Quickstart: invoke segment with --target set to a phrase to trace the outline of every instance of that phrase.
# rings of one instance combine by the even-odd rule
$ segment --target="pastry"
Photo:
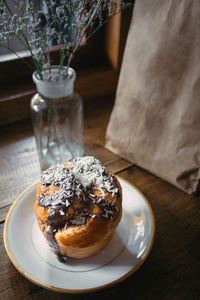
[[[79,258],[85,258],[95,254],[103,249],[111,239],[116,228],[121,218],[122,210],[122,192],[120,184],[116,177],[112,174],[95,158],[91,156],[86,156],[79,158],[75,158],[62,165],[56,165],[51,167],[42,173],[40,182],[38,182],[36,199],[34,208],[39,227],[46,238],[50,247],[57,255],[60,261],[65,261],[66,257]]]

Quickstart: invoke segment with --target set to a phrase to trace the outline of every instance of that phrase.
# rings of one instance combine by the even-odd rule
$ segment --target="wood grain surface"
[[[6,253],[3,242],[3,231],[5,216],[11,204],[19,193],[39,178],[40,174],[40,169],[37,156],[36,147],[30,120],[21,121],[1,128],[0,133],[0,189],[1,193],[0,208],[0,299],[66,299],[70,300],[75,299],[79,300],[92,299],[127,299],[146,300],[150,299],[167,300],[200,300],[200,294],[200,197],[188,195],[153,175],[110,152],[104,148],[105,132],[114,100],[108,98],[85,102],[85,154],[97,156],[111,171],[128,180],[140,189],[151,205],[154,212],[156,223],[156,235],[154,245],[148,258],[138,271],[124,281],[117,285],[95,293],[79,295],[62,294],[46,290],[30,282],[17,271],[10,261]]]

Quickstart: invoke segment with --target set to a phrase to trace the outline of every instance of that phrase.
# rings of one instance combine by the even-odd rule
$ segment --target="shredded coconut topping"
[[[71,171],[75,176],[81,183],[84,187],[84,188],[91,187],[98,189],[103,193],[105,193],[105,191],[109,192],[113,192],[114,194],[118,192],[118,190],[113,184],[114,176],[107,171],[105,167],[101,164],[99,160],[91,156],[84,156],[86,157],[75,158],[69,162],[69,166],[74,169]]]
[[[99,206],[102,212],[100,215],[90,215],[91,218],[100,217],[108,219],[112,219],[113,211],[117,211],[117,209],[113,203],[105,199],[108,192],[112,193],[112,196],[119,195],[117,184],[115,177],[107,171],[105,167],[95,158],[91,156],[84,157],[71,159],[68,164],[70,168],[69,169],[63,165],[56,165],[51,167],[42,173],[41,178],[41,184],[44,186],[57,186],[61,189],[49,195],[41,194],[38,203],[41,207],[49,208],[49,221],[55,222],[59,216],[64,216],[71,204],[73,206],[74,201],[79,198],[86,202],[88,198],[93,203]],[[73,219],[67,221],[67,224],[79,225],[85,223],[88,216],[87,210],[78,213],[76,212]],[[99,196],[92,194],[92,190],[100,190],[101,196]]]

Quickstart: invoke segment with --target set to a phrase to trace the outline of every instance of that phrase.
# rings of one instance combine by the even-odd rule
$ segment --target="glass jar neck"
[[[62,67],[62,69],[58,66],[51,66],[53,67],[47,69],[43,71],[42,72],[41,76],[39,75],[37,71],[33,73],[33,80],[36,85],[39,94],[47,99],[57,99],[66,97],[72,95],[74,90],[74,82],[76,77],[76,73],[75,72],[72,68]]]

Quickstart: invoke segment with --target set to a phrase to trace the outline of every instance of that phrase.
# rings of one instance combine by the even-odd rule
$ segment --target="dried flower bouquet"
[[[77,0],[23,0],[19,1],[15,0],[0,0],[0,45],[12,52],[14,52],[10,46],[10,39],[15,38],[17,42],[20,42],[23,50],[27,51],[31,55],[33,62],[34,68],[38,73],[42,80],[46,73],[45,80],[52,80],[52,75],[42,71],[51,66],[51,48],[53,44],[57,44],[59,51],[60,67],[58,76],[67,76],[67,73],[61,67],[65,65],[69,67],[72,59],[79,48],[83,39],[88,39],[110,18],[131,5],[132,2],[107,0],[85,0],[81,1]],[[14,54],[20,56],[19,52]]]

